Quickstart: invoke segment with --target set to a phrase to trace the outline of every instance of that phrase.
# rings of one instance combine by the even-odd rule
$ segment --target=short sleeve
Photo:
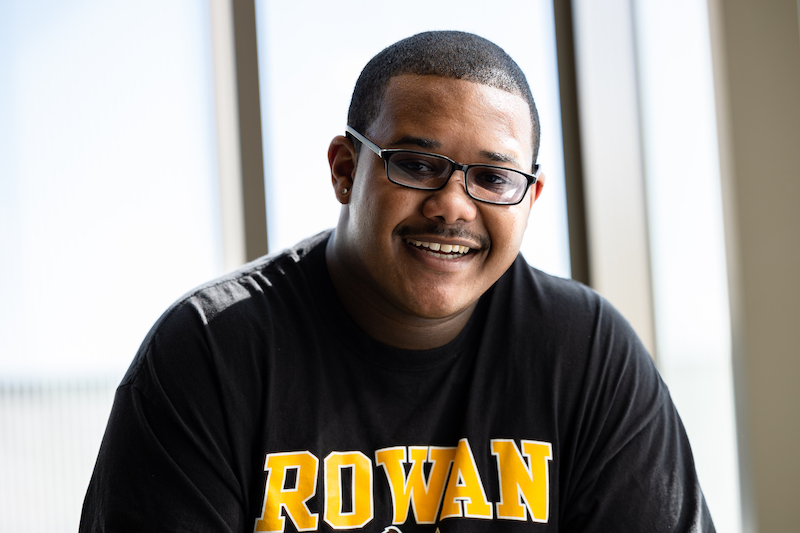
[[[562,531],[587,533],[643,531],[652,532],[715,532],[696,473],[688,438],[668,391],[649,355],[628,323],[611,305],[600,299],[589,352],[576,418],[570,424],[580,429],[571,435],[577,444],[570,459],[572,475],[565,489]]]
[[[260,403],[249,396],[249,389],[258,387],[258,370],[252,366],[247,344],[233,342],[225,345],[197,307],[190,302],[181,304],[167,313],[151,331],[116,394],[108,424],[85,500],[80,532],[121,531],[163,531],[210,532],[241,531],[251,528],[248,498],[252,453],[248,446],[258,414],[251,407]],[[251,385],[242,385],[246,373]]]

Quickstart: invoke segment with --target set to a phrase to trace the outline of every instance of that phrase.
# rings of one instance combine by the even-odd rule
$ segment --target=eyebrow
[[[508,163],[515,164],[519,164],[518,160],[512,155],[497,152],[481,151],[481,156],[486,158],[494,162]]]
[[[435,140],[406,135],[389,144],[392,148],[403,145],[414,145],[422,148],[433,149],[441,148],[441,143]]]
[[[443,145],[436,140],[406,135],[389,144],[392,148],[411,145],[430,150],[440,149]],[[481,151],[480,156],[493,162],[502,163],[519,164],[517,158],[512,155],[498,152],[486,151]]]

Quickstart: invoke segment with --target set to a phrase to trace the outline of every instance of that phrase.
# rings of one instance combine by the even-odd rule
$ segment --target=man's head
[[[501,48],[492,42],[473,34],[456,31],[436,31],[421,33],[402,40],[386,48],[374,57],[363,69],[357,81],[352,97],[348,115],[348,124],[359,132],[366,132],[378,115],[386,88],[391,78],[405,74],[434,76],[471,81],[503,90],[524,98],[530,108],[534,164],[538,154],[540,132],[539,117],[526,77],[514,60]]]
[[[334,190],[342,209],[334,238],[328,243],[327,260],[333,283],[348,312],[368,334],[391,345],[416,349],[443,345],[460,331],[480,298],[509,267],[517,256],[530,210],[543,187],[543,175],[515,205],[497,205],[478,200],[467,192],[464,167],[458,167],[438,190],[421,190],[389,181],[384,159],[368,147],[355,146],[352,137],[337,136],[332,142],[328,153]],[[423,152],[423,156],[406,159],[400,163],[417,174],[425,174],[432,153],[466,165],[504,167],[500,172],[481,175],[482,183],[503,186],[505,169],[529,174],[538,142],[538,119],[523,75],[502,50],[478,37],[453,31],[412,37],[377,55],[364,70],[354,92],[350,126],[379,148]]]

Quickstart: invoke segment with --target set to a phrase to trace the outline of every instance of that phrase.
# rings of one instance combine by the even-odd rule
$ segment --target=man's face
[[[383,160],[367,148],[362,146],[352,180],[349,193],[339,198],[346,203],[337,228],[336,241],[342,251],[341,259],[355,282],[349,289],[362,292],[357,296],[383,312],[412,318],[441,319],[469,311],[481,295],[506,271],[517,255],[532,205],[541,190],[542,180],[534,185],[520,204],[512,206],[491,205],[473,200],[465,192],[463,171],[456,171],[443,189],[438,191],[415,190],[396,185],[387,179]],[[396,76],[390,80],[378,117],[364,134],[383,149],[400,148],[441,154],[463,164],[488,163],[530,172],[532,160],[532,130],[529,106],[522,98],[502,90],[473,82],[430,76]],[[468,253],[455,253],[459,246],[469,248]]]

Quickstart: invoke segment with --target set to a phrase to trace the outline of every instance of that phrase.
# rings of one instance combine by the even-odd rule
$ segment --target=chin
[[[411,309],[414,314],[420,318],[436,320],[437,319],[445,319],[456,315],[468,309],[474,303],[463,298],[444,295],[437,298],[429,294],[425,301],[417,300]]]

